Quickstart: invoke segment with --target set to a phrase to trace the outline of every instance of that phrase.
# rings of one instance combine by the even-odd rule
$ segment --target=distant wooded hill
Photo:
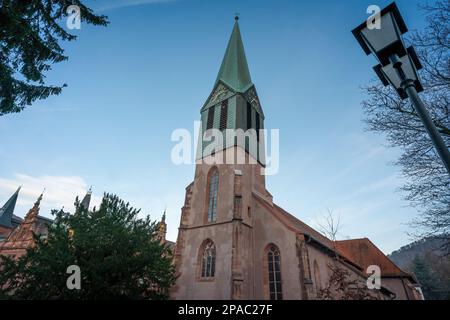
[[[438,255],[442,256],[446,254],[442,248],[445,243],[443,239],[430,237],[431,238],[426,238],[416,241],[404,246],[397,250],[392,252],[388,257],[401,268],[408,268],[412,262],[416,255],[421,255],[427,252],[433,252]]]
[[[448,249],[442,249],[445,242],[442,238],[438,237],[425,238],[402,247],[389,255],[390,259],[405,271],[414,273],[421,286],[426,299],[450,300],[450,253]]]

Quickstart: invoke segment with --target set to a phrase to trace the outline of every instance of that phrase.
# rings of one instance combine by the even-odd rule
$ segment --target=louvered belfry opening
[[[206,130],[212,129],[214,124],[214,119],[215,109],[216,108],[213,107],[209,108],[208,112],[207,125]]]
[[[259,135],[260,131],[259,133],[260,127],[260,119],[258,114],[256,114],[256,116],[255,121],[256,119],[255,127],[257,138],[258,143],[260,139],[259,140],[260,136]]]
[[[227,127],[228,109],[228,100],[224,100],[223,102],[222,100],[221,107],[220,121],[219,130],[221,131],[225,130]]]
[[[247,121],[246,125],[246,129],[250,129],[252,126],[252,109],[251,105],[247,100],[246,105],[246,116],[247,114],[246,121]]]

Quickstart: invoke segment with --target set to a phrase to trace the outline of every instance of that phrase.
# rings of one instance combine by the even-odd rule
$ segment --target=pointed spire
[[[43,194],[45,191],[45,187],[43,191],[40,195],[34,204],[34,205],[29,211],[26,215],[22,224],[26,222],[32,221],[38,216],[40,207],[40,203],[43,198]]]
[[[165,222],[166,216],[166,211],[167,207],[166,206],[164,212],[162,216],[161,222]]]
[[[166,240],[167,225],[165,221],[166,217],[166,207],[165,209],[160,222],[158,223],[157,228],[158,228],[157,233],[157,237],[161,242],[165,242]]]
[[[216,84],[220,80],[237,92],[243,93],[249,89],[253,85],[251,79],[246,58],[238,22],[239,18],[236,14],[234,26],[226,51],[217,77]]]
[[[0,210],[0,226],[4,226],[8,228],[12,227],[11,219],[12,219],[19,192],[21,188],[21,186],[19,186],[17,190],[15,192],[4,205]]]
[[[39,206],[41,201],[43,197],[43,193],[44,193],[46,189],[44,188],[42,192],[35,203],[34,206]]]
[[[91,186],[84,197],[81,203],[81,206],[87,210],[89,209],[89,205],[90,205],[92,190],[92,186]]]

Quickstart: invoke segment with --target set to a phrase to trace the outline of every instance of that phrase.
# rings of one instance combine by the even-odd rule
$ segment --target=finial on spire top
[[[165,206],[164,212],[162,217],[161,222],[165,222],[166,216],[166,212],[167,206]]]
[[[43,195],[46,189],[44,188],[42,192],[38,198],[35,204],[35,205],[39,205],[43,197]]]
[[[235,19],[234,17],[235,21],[237,21],[239,20],[239,14],[237,11],[235,14]]]
[[[22,185],[21,185],[16,189],[15,194],[18,194],[22,187]]]

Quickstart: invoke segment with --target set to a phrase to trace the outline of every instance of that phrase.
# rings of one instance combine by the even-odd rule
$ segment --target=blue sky
[[[61,95],[37,102],[21,113],[0,117],[0,203],[5,202],[19,184],[24,185],[15,213],[22,217],[41,191],[46,188],[40,214],[48,216],[51,208],[73,208],[73,199],[93,185],[95,205],[104,191],[115,193],[142,210],[142,214],[158,220],[167,205],[168,238],[175,241],[186,186],[193,180],[194,165],[177,166],[171,163],[170,152],[175,143],[170,140],[171,132],[179,127],[193,130],[193,122],[199,119],[199,111],[212,89],[233,25],[235,11],[240,13],[240,26],[252,79],[257,88],[266,117],[265,127],[280,129],[280,172],[267,178],[267,188],[273,194],[275,202],[306,223],[315,226],[328,209],[341,216],[340,238],[368,237],[387,254],[410,241],[407,223],[418,214],[395,190],[403,184],[399,169],[389,164],[397,159],[400,150],[386,148],[385,137],[365,131],[360,103],[364,96],[360,87],[375,78],[372,70],[375,60],[364,55],[350,31],[368,17],[365,9],[371,4],[386,6],[390,1],[359,0],[273,1],[203,1],[199,0],[145,1],[87,1],[98,12],[108,15],[111,23],[107,28],[82,25],[80,30],[73,30],[79,40],[64,45],[70,60],[57,65],[46,75],[49,84],[68,84]],[[399,0],[397,4],[410,30],[424,27],[424,17],[415,0]]]

